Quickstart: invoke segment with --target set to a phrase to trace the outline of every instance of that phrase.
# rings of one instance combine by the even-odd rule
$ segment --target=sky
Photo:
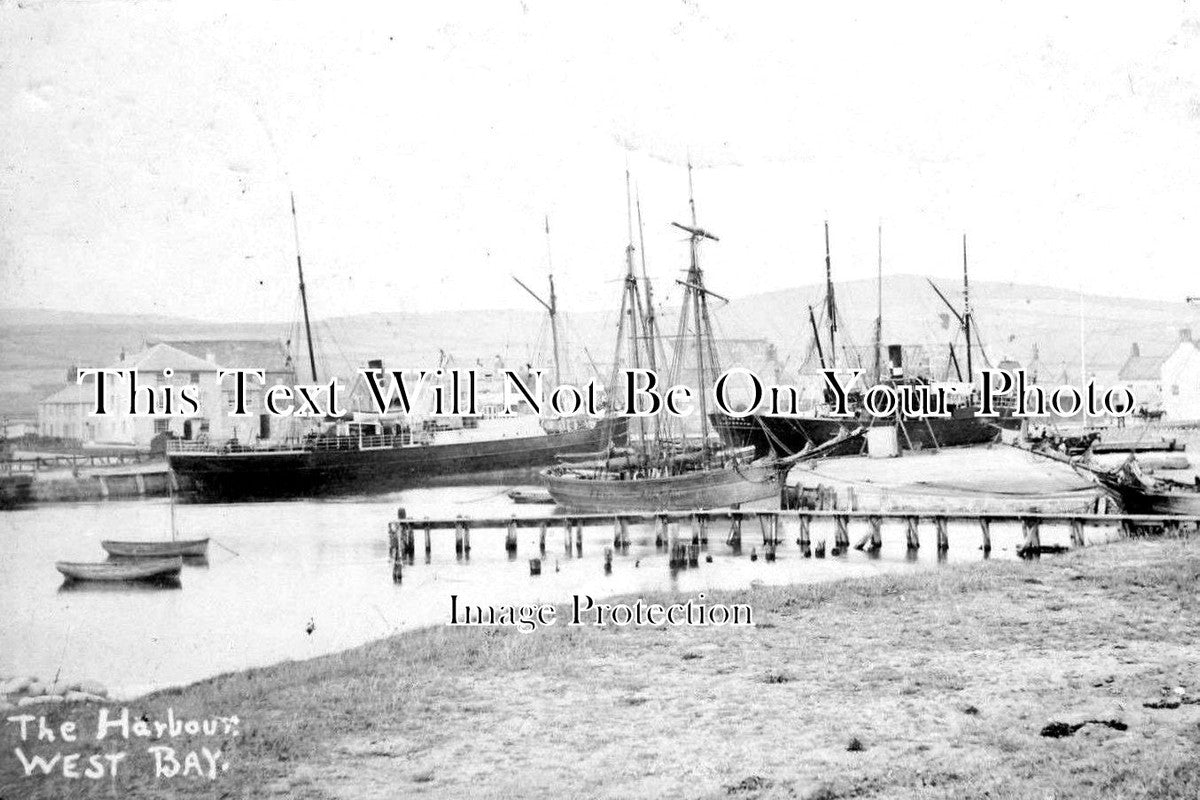
[[[292,319],[297,303],[292,195],[313,315],[532,307],[512,275],[540,288],[552,263],[564,307],[601,310],[617,303],[627,237],[626,169],[641,202],[648,269],[668,303],[688,252],[672,222],[689,220],[687,162],[691,160],[698,222],[721,238],[703,253],[709,287],[732,297],[814,283],[823,279],[823,222],[829,219],[835,277],[847,280],[874,276],[882,226],[883,271],[957,278],[962,268],[961,236],[968,235],[972,279],[1042,284],[1109,295],[1174,300],[1200,293],[1200,13],[1182,2],[1122,4],[1034,2],[922,3],[494,2],[467,4],[48,2],[3,0],[0,14],[0,307],[175,315],[223,322]]]

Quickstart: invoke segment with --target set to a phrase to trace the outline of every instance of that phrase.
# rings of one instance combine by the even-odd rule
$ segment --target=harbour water
[[[0,514],[0,673],[100,680],[120,697],[194,681],[224,672],[335,652],[407,629],[448,623],[451,593],[465,603],[494,605],[568,601],[574,593],[600,597],[675,589],[688,593],[763,584],[810,582],[904,570],[937,568],[939,563],[981,559],[978,526],[950,524],[950,550],[939,560],[931,527],[922,526],[922,547],[914,557],[905,552],[903,526],[885,523],[883,551],[873,555],[856,551],[834,558],[804,560],[795,544],[796,530],[786,525],[777,561],[750,560],[749,551],[763,540],[755,522],[745,523],[740,555],[724,544],[725,531],[714,525],[707,550],[714,562],[673,573],[649,526],[631,528],[631,548],[616,555],[610,575],[603,569],[603,549],[612,544],[612,526],[585,527],[582,555],[566,551],[562,526],[549,530],[542,575],[530,576],[528,559],[538,555],[537,529],[521,529],[517,557],[506,554],[503,531],[474,531],[469,560],[455,558],[453,531],[433,531],[431,559],[426,563],[420,529],[415,563],[405,566],[401,584],[392,583],[386,528],[402,505],[411,517],[542,515],[553,507],[514,505],[506,496],[507,486],[428,488],[372,497],[232,505],[178,505],[177,518],[180,538],[212,537],[207,565],[185,566],[179,588],[63,584],[55,560],[102,561],[101,539],[151,539],[169,537],[169,508],[165,499],[34,506]],[[1017,526],[995,525],[991,558],[1016,558]],[[1066,544],[1067,532],[1050,529],[1043,533],[1044,544]],[[813,539],[832,538],[832,530],[813,525]]]

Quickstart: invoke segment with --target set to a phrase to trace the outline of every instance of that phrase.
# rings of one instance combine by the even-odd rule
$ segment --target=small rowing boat
[[[182,568],[182,557],[124,562],[55,562],[56,569],[71,581],[103,581],[107,582],[160,580],[178,576]]]
[[[162,541],[123,541],[107,540],[101,541],[101,545],[110,556],[120,558],[155,558],[186,557],[206,557],[209,538],[202,539]]]

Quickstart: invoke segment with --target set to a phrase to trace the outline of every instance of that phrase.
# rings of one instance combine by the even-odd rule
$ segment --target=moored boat
[[[207,554],[209,538],[166,541],[128,541],[106,540],[101,541],[101,546],[111,556],[119,558],[139,558],[202,557]]]
[[[116,562],[56,562],[55,567],[67,580],[78,581],[98,581],[109,582],[161,580],[176,577],[180,574],[183,563],[182,557]]]

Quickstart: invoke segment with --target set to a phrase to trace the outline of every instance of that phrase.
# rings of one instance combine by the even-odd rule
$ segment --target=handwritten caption
[[[196,718],[178,717],[170,707],[163,718],[133,717],[128,708],[117,709],[100,707],[92,724],[74,720],[48,722],[46,715],[18,714],[5,718],[10,733],[21,742],[12,750],[26,777],[58,775],[68,779],[114,779],[133,770],[138,759],[131,758],[131,753],[145,752],[154,778],[191,778],[212,781],[230,768],[225,753],[234,739],[240,735],[240,720],[236,715]],[[83,745],[104,742],[114,746],[104,752],[91,752]]]

